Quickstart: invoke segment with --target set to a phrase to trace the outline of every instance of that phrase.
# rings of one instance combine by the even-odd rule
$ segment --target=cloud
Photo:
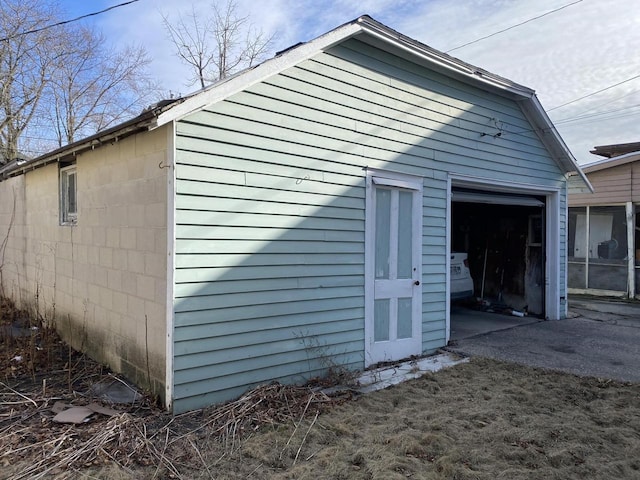
[[[640,18],[640,3],[619,1],[584,1],[509,31],[452,52],[457,57],[514,81],[535,89],[542,104],[549,109],[601,89],[637,74],[640,61],[637,47],[640,43],[640,30],[636,29]],[[408,34],[436,48],[446,50],[567,4],[570,0],[548,0],[533,2],[476,0],[459,2],[429,2],[422,16],[417,14],[404,25]],[[559,124],[557,128],[580,162],[588,162],[595,158],[587,152],[595,145],[638,141],[636,128],[632,127],[633,117],[622,117],[622,113]],[[640,79],[628,84],[549,112],[552,119],[558,120],[575,117],[586,111],[593,114],[599,110],[587,110],[602,104],[602,111],[639,103],[640,95],[630,95],[614,103],[608,103],[621,96],[640,89]]]
[[[536,90],[541,103],[548,109],[633,76],[640,70],[640,3],[621,0],[584,1],[503,33],[452,52],[454,56]],[[327,1],[299,0],[237,0],[241,9],[249,14],[256,26],[267,32],[276,32],[274,52],[288,47],[300,41],[307,41],[365,13],[401,32],[433,47],[444,51],[570,3],[573,0],[539,0],[532,2],[517,0],[432,0],[427,2],[415,0],[339,0]],[[138,43],[145,46],[153,58],[153,73],[164,85],[166,90],[183,93],[190,91],[185,84],[190,72],[177,58],[162,26],[161,11],[173,14],[190,5],[168,0],[138,2],[98,17],[97,23],[114,42]],[[627,115],[618,114],[558,124],[558,129],[580,162],[594,160],[588,152],[594,145],[639,141],[636,121]],[[604,111],[640,103],[640,96],[631,93],[640,89],[640,79],[549,113],[554,121],[575,117],[600,105]],[[211,4],[209,0],[195,0],[197,8],[206,9]]]

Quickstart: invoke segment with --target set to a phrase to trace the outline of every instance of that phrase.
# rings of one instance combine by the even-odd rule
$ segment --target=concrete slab
[[[463,339],[485,334],[490,332],[508,329],[541,321],[539,318],[526,316],[522,317],[471,309],[455,304],[451,306],[451,319],[450,340],[457,341]]]
[[[351,385],[338,385],[323,389],[322,392],[329,395],[347,391],[360,393],[364,394],[384,389],[411,379],[416,379],[428,372],[436,372],[444,368],[451,367],[459,364],[468,362],[469,358],[460,356],[449,352],[445,352],[408,361],[393,364],[363,372],[355,379],[355,386]]]
[[[579,309],[570,299],[570,309],[596,314],[594,319],[583,316],[556,321],[544,321],[460,339],[446,349],[462,355],[476,355],[573,373],[579,375],[613,379],[621,381],[640,382],[640,307],[629,309],[632,305],[621,305],[615,304],[609,309],[606,303],[599,302],[595,307],[582,303]],[[625,314],[615,313],[599,310],[614,310]],[[591,310],[587,308],[598,308],[598,310]]]
[[[571,315],[566,320],[546,321],[533,317],[520,317],[469,309],[456,305],[451,305],[451,342],[444,353],[363,372],[357,380],[358,387],[337,386],[323,391],[332,394],[342,390],[347,390],[365,393],[386,388],[410,379],[418,378],[428,372],[432,372],[468,361],[466,357],[476,355],[586,376],[593,376],[623,381],[640,382],[640,304],[614,302],[610,307],[608,302],[600,300],[592,300],[570,301],[569,307]]]
[[[640,318],[640,302],[634,301],[624,301],[617,299],[603,300],[605,299],[595,299],[587,297],[571,297],[569,300],[569,306],[570,310],[583,310],[613,315],[629,317]]]
[[[383,389],[403,382],[409,380],[418,378],[428,372],[433,372],[462,363],[468,362],[468,358],[464,358],[447,352],[447,353],[430,356],[389,366],[363,372],[357,380],[359,386],[355,390],[361,393],[367,393]]]

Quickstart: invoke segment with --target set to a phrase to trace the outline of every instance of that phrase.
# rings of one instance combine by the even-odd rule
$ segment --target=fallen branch
[[[299,448],[298,449],[295,457],[293,463],[293,465],[295,465],[299,457],[301,451],[309,433],[316,422],[318,418],[320,412],[316,410],[316,414],[308,429],[303,438]]]
[[[209,476],[212,480],[215,478],[209,468],[200,451],[193,442],[192,439],[189,439],[189,442],[198,456],[202,464],[205,468],[206,469]]]
[[[15,394],[23,398],[27,401],[32,403],[37,409],[38,405],[35,401],[28,397],[18,392],[2,382],[0,382],[0,386],[1,385],[9,390]]]

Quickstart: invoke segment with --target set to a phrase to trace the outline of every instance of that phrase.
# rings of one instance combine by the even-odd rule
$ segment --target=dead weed
[[[274,383],[257,387],[233,402],[172,417],[157,407],[149,397],[141,396],[132,404],[107,405],[117,412],[109,416],[92,415],[90,422],[77,425],[53,422],[57,402],[75,406],[108,402],[96,396],[92,387],[105,379],[118,380],[109,370],[66,346],[53,330],[45,328],[41,322],[26,321],[26,314],[15,309],[6,301],[1,304],[0,364],[4,375],[0,387],[0,478],[22,479],[55,478],[170,478],[214,478],[212,469],[217,461],[230,457],[235,458],[244,438],[250,437],[266,426],[277,429],[282,425],[294,425],[292,439],[307,417],[314,418],[306,433],[312,428],[320,413],[341,400],[332,399],[320,392],[309,387],[286,386]],[[284,446],[290,451],[294,446]],[[300,454],[296,449],[294,459]]]

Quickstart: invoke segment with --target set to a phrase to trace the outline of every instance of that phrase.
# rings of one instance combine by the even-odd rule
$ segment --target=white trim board
[[[166,275],[166,327],[165,392],[165,403],[167,410],[172,411],[173,403],[174,359],[173,331],[174,327],[174,297],[175,263],[175,220],[176,172],[175,167],[176,151],[175,147],[176,123],[172,122],[167,129],[167,147],[165,164],[163,168],[167,170],[166,207],[167,211],[166,220],[167,242]]]
[[[509,205],[526,206],[543,207],[544,203],[536,198],[529,196],[520,196],[504,194],[498,194],[490,192],[481,192],[481,193],[465,191],[451,191],[451,201],[454,202],[481,203],[499,205]]]

